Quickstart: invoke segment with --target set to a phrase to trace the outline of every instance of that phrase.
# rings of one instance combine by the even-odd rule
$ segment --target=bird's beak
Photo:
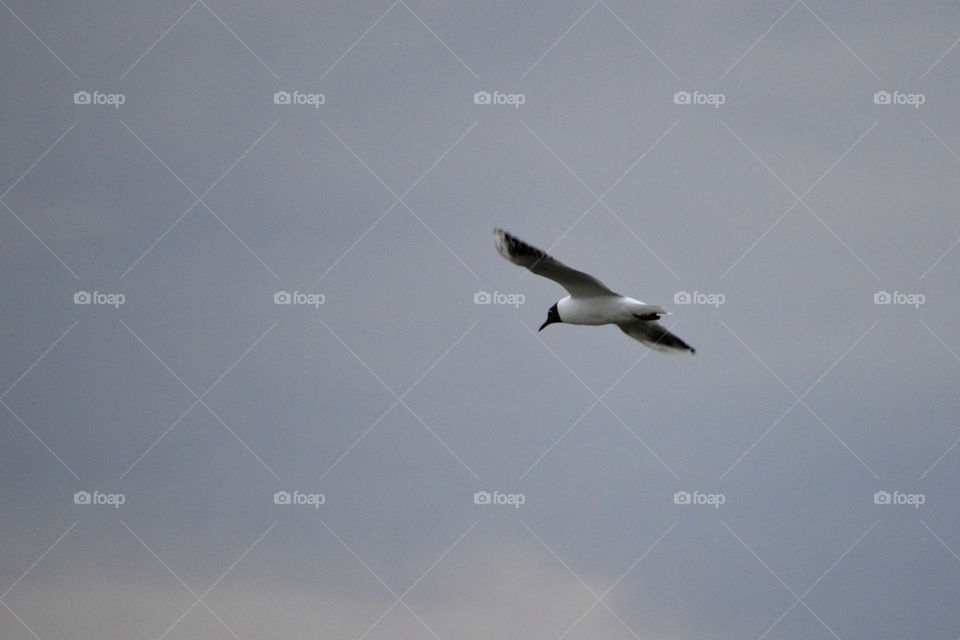
[[[552,323],[551,319],[549,318],[539,327],[538,332],[542,331],[545,327]]]

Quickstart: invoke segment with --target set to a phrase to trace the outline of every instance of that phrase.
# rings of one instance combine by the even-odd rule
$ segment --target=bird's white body
[[[563,323],[581,325],[594,325],[615,324],[627,335],[653,349],[668,353],[695,353],[695,349],[673,334],[658,322],[661,316],[669,314],[663,308],[653,305],[648,305],[638,300],[617,294],[591,275],[568,267],[542,251],[526,243],[498,228],[494,232],[496,249],[504,258],[536,274],[559,283],[570,295],[560,300],[548,310],[547,318],[538,331],[553,323]]]
[[[640,318],[649,318],[654,315],[667,315],[666,311],[655,305],[649,305],[632,298],[621,296],[601,296],[586,298],[574,298],[568,295],[557,303],[558,312],[562,322],[571,324],[584,325],[622,324],[636,321]]]

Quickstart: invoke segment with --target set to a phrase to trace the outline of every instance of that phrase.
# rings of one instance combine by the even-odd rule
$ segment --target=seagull
[[[541,250],[530,245],[501,229],[494,229],[496,248],[503,257],[515,264],[526,268],[535,274],[550,279],[561,285],[570,294],[549,308],[546,321],[539,327],[538,332],[551,324],[562,323],[581,325],[594,325],[615,324],[626,334],[652,349],[666,353],[695,353],[695,349],[658,323],[659,317],[670,314],[659,306],[646,304],[638,300],[617,294],[591,275],[568,267]]]

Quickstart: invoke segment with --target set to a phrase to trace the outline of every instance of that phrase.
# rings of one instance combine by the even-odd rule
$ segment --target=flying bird
[[[551,324],[562,323],[581,325],[594,325],[615,324],[626,334],[652,349],[667,353],[695,353],[695,349],[665,328],[658,321],[660,317],[669,313],[659,306],[646,304],[638,300],[617,294],[591,275],[568,267],[541,250],[529,245],[500,228],[494,231],[496,249],[501,255],[512,263],[526,268],[535,274],[550,279],[561,285],[570,294],[549,308],[547,318],[538,331]]]

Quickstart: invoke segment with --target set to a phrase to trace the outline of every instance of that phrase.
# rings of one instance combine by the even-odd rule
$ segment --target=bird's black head
[[[541,326],[538,330],[538,332],[545,328],[547,326],[554,323],[558,323],[562,322],[558,310],[556,302],[554,305],[550,307],[548,311],[548,315],[546,320]]]

